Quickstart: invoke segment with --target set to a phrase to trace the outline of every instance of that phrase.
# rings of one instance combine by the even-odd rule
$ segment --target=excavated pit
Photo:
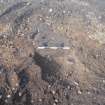
[[[28,64],[24,69],[22,68],[15,68],[16,73],[18,77],[19,85],[18,85],[16,90],[13,90],[10,84],[11,78],[9,81],[7,76],[5,83],[4,82],[3,84],[4,87],[0,89],[1,93],[0,104],[3,105],[30,105],[41,104],[39,103],[45,104],[45,105],[50,103],[50,100],[52,100],[51,102],[52,104],[54,99],[55,99],[53,95],[57,94],[59,95],[62,93],[55,93],[55,91],[57,91],[59,92],[62,87],[63,90],[64,86],[66,89],[68,85],[69,87],[69,83],[66,82],[68,81],[63,80],[62,76],[60,72],[60,70],[61,66],[55,61],[53,59],[49,58],[43,56],[38,53],[35,53],[35,57],[34,55],[32,63],[25,63]],[[30,70],[33,63],[34,61],[34,64],[41,68],[39,69],[38,67],[38,72],[35,68],[30,72],[30,71],[27,70]],[[10,76],[10,72],[9,75],[6,69],[2,74],[3,76],[3,73],[9,76]],[[62,96],[61,96],[57,98],[62,98]],[[39,100],[45,100],[43,101],[39,102],[41,101]],[[2,66],[1,69],[4,69]],[[33,74],[37,74],[38,75],[33,75]],[[7,85],[5,87],[4,84],[5,84]],[[34,94],[38,94],[38,96],[36,95]],[[19,71],[17,70],[20,69]],[[31,77],[32,75],[32,79]],[[14,76],[13,78],[15,78]],[[10,90],[10,94],[9,92]],[[63,92],[62,94],[64,94]],[[37,77],[34,77],[35,76]]]
[[[0,0],[0,105],[105,105],[105,39],[104,35],[105,31],[104,6],[105,2],[102,0],[87,0],[38,0],[4,0]],[[48,47],[48,49],[38,49],[41,48]],[[1,8],[5,8],[2,12]],[[65,49],[65,45],[67,48]]]
[[[46,81],[47,82],[51,83],[52,84],[57,80],[58,80],[62,77],[59,75],[61,75],[60,71],[61,67],[58,63],[57,65],[57,62],[50,58],[49,60],[47,57],[44,57],[37,53],[35,53],[35,59],[36,63],[40,68],[41,66],[42,78],[42,79]]]

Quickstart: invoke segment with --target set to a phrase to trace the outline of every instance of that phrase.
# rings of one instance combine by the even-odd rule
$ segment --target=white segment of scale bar
[[[60,49],[69,50],[71,48],[69,47],[37,47],[37,49],[51,49],[55,50]]]

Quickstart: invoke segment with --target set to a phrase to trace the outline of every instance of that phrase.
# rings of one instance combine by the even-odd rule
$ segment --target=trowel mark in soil
[[[1,17],[10,13],[13,11],[15,11],[22,8],[27,5],[27,2],[21,2],[17,3],[10,7],[6,9],[4,13],[0,15],[0,17]]]

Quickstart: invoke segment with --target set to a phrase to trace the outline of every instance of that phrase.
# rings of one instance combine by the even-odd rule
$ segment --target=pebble
[[[43,20],[41,16],[39,19],[41,22]]]
[[[39,99],[40,102],[42,102],[42,99]]]
[[[74,84],[78,86],[79,84],[78,83],[74,81]]]
[[[103,17],[99,16],[98,19],[101,19]]]
[[[58,103],[58,101],[59,100],[55,99],[55,102]]]
[[[82,94],[83,93],[79,90],[78,89],[78,94]]]
[[[23,32],[21,35],[22,36],[24,36]]]
[[[11,96],[12,95],[7,95],[7,98],[10,98]]]
[[[19,96],[22,96],[22,94],[23,93],[19,92]]]
[[[56,103],[53,103],[53,105],[56,105]]]
[[[87,94],[91,94],[88,90]]]
[[[8,103],[7,99],[6,98],[5,103]]]
[[[55,93],[54,89],[52,92],[53,96]]]
[[[49,85],[48,88],[51,88],[51,85]]]
[[[36,42],[32,41],[32,44],[35,45],[35,43]]]
[[[105,83],[105,80],[103,80],[103,83]]]
[[[33,99],[32,101],[31,99],[31,103],[34,103]]]
[[[14,81],[14,78],[10,79],[13,81]]]
[[[64,9],[63,11],[64,15],[66,12]]]
[[[32,4],[29,2],[27,2],[27,6],[30,5]]]
[[[30,18],[28,18],[27,20],[28,24],[30,22]]]
[[[68,89],[70,89],[70,86],[67,86]]]
[[[50,14],[53,10],[51,7],[49,10]]]
[[[2,97],[2,95],[0,95],[0,100]]]
[[[68,58],[68,61],[72,66],[75,62],[76,61],[72,58]]]
[[[18,82],[17,84],[16,82],[16,86],[19,86]]]
[[[16,88],[12,88],[13,92],[15,89]]]

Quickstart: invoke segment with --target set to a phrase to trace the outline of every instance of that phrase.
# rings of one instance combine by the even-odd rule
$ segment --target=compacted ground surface
[[[105,0],[0,0],[0,105],[105,105]],[[48,47],[44,49],[40,49],[44,47]]]

